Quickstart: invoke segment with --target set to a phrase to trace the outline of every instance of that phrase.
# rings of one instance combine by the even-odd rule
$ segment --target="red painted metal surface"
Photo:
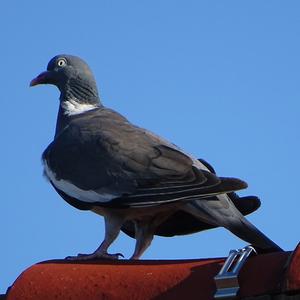
[[[85,299],[94,300],[114,300],[118,299],[145,300],[149,299],[162,300],[187,299],[191,300],[195,299],[212,300],[215,291],[214,277],[219,271],[225,259],[203,259],[199,260],[163,261],[97,261],[84,263],[61,261],[50,261],[37,264],[24,271],[17,279],[11,288],[7,296],[7,300],[55,300],[81,300]],[[239,294],[241,298],[248,296],[276,293],[289,289],[300,290],[299,275],[300,248],[296,250],[291,261],[297,263],[296,269],[291,265],[287,268],[291,252],[274,253],[250,257],[240,273],[239,280],[241,288]],[[286,273],[290,281],[287,287],[285,283]]]
[[[284,290],[287,291],[295,291],[299,290],[300,292],[300,243],[299,243],[292,255],[289,262],[285,278],[285,283]]]

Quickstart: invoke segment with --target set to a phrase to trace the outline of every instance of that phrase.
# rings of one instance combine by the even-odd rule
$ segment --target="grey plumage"
[[[191,214],[182,210],[179,210],[168,218],[162,223],[157,227],[155,228],[154,235],[163,236],[167,237],[179,235],[185,235],[194,233],[218,227],[219,226],[212,225],[202,221]],[[258,197],[252,196],[239,197],[236,193],[228,193],[228,196],[236,208],[244,215],[248,215],[256,210],[260,207],[261,203]],[[121,230],[134,239],[135,236],[135,229],[134,222],[130,221],[128,221],[123,224]],[[214,169],[203,159],[199,159],[212,173],[216,174]],[[215,196],[210,198],[213,200]]]
[[[131,259],[138,259],[149,245],[158,227],[181,211],[213,227],[223,226],[241,238],[264,250],[280,250],[280,248],[248,222],[232,202],[228,193],[245,188],[247,184],[239,179],[218,177],[202,162],[183,152],[180,148],[160,137],[146,130],[132,124],[125,118],[116,112],[103,106],[100,101],[94,77],[87,64],[77,57],[68,55],[58,55],[49,62],[47,69],[31,82],[31,86],[44,83],[56,85],[60,91],[60,104],[54,140],[43,153],[43,160],[45,168],[45,174],[58,193],[70,204],[81,209],[88,209],[105,217],[105,239],[93,254],[77,256],[71,259],[117,258],[118,254],[108,254],[107,249],[116,238],[122,227],[128,222],[135,225],[136,249]]]

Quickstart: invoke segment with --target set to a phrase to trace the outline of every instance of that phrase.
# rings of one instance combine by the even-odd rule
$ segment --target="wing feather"
[[[78,116],[73,119],[68,126],[54,141],[45,152],[43,156],[47,163],[59,178],[69,181],[83,190],[93,190],[100,193],[110,193],[118,196],[111,201],[119,204],[123,203],[127,205],[139,204],[143,205],[156,203],[158,204],[223,192],[231,191],[245,187],[245,183],[236,179],[221,179],[212,173],[195,165],[195,159],[183,152],[176,146],[146,130],[133,125],[117,113],[109,109],[101,108],[96,114],[87,112],[84,116]]]

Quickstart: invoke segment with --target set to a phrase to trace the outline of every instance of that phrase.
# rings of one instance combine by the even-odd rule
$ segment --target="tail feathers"
[[[182,208],[199,219],[215,226],[220,226],[224,227],[243,240],[253,245],[259,253],[268,252],[274,252],[283,251],[280,247],[265,235],[246,219],[235,206],[227,195],[223,194],[224,195],[218,195],[215,200],[211,199],[210,200],[206,199],[196,200],[187,204]]]
[[[234,234],[243,240],[249,242],[256,249],[258,253],[262,253],[277,252],[283,251],[284,250],[265,235],[251,223],[245,218],[243,216],[243,218],[239,220],[235,220],[235,222],[232,222],[226,226],[228,230],[229,230]]]

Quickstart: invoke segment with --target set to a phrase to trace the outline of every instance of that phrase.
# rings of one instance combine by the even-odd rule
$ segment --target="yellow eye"
[[[62,67],[66,65],[66,63],[65,59],[60,59],[57,61],[57,65],[60,67]]]

